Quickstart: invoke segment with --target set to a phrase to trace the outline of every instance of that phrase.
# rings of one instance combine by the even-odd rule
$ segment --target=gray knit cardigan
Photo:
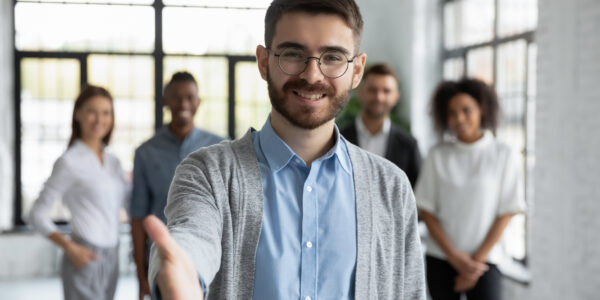
[[[178,166],[171,186],[165,211],[170,233],[191,258],[199,275],[207,285],[207,299],[252,299],[255,270],[255,257],[261,229],[263,198],[261,175],[251,137],[249,132],[239,140],[225,142],[201,149],[191,154]],[[417,212],[413,193],[406,175],[398,168],[387,160],[367,152],[347,141],[349,156],[352,163],[356,199],[357,237],[357,256],[355,282],[355,299],[426,299],[423,258],[417,226]],[[154,284],[159,268],[158,256],[153,246],[150,262],[149,281]]]

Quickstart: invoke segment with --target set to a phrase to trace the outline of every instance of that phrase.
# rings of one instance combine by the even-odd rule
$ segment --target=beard
[[[309,84],[306,80],[302,79],[290,80],[284,84],[281,93],[276,88],[267,69],[267,82],[270,101],[274,109],[293,125],[307,130],[315,129],[336,117],[343,109],[349,101],[351,87],[344,91],[338,95],[336,89],[330,85],[320,84]],[[285,95],[293,93],[293,90],[300,90],[313,93],[316,92],[324,94],[329,100],[324,109],[302,106],[293,107],[292,101],[286,101]]]
[[[371,108],[369,105],[364,105],[363,112],[363,114],[365,114],[367,118],[375,120],[385,118],[391,112],[391,108],[386,108],[388,107],[379,110]]]

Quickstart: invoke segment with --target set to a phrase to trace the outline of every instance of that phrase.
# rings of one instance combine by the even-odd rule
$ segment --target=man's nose
[[[320,63],[318,58],[314,57],[308,57],[306,63],[306,67],[304,71],[300,74],[300,78],[301,78],[307,81],[308,83],[313,84],[318,82],[324,79],[324,76],[320,69],[319,65]]]

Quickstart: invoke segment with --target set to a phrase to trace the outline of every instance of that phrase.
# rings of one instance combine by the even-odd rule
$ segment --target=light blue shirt
[[[323,156],[313,162],[310,168],[276,133],[271,126],[269,118],[260,132],[253,132],[252,138],[261,173],[264,197],[264,203],[261,232],[257,250],[253,300],[270,299],[353,299],[357,251],[356,228],[356,209],[352,168],[345,142],[340,136],[338,128],[335,128],[336,145]]]
[[[133,188],[130,212],[132,218],[143,218],[151,214],[157,216],[166,224],[166,218],[164,214],[164,209],[166,205],[168,192],[175,170],[179,163],[191,153],[203,147],[218,143],[223,140],[223,138],[203,130],[195,128],[181,141],[169,130],[167,124],[157,131],[153,137],[141,145],[135,152],[133,176]]]

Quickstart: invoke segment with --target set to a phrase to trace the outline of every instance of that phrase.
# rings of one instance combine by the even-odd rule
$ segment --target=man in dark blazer
[[[400,97],[397,78],[390,66],[383,64],[375,64],[366,70],[363,77],[363,82],[357,91],[361,105],[361,112],[353,124],[341,130],[342,135],[349,141],[363,148],[386,158],[395,164],[406,173],[413,187],[414,187],[419,171],[421,163],[421,158],[416,140],[411,136],[390,122],[389,115],[391,110],[397,103]]]

